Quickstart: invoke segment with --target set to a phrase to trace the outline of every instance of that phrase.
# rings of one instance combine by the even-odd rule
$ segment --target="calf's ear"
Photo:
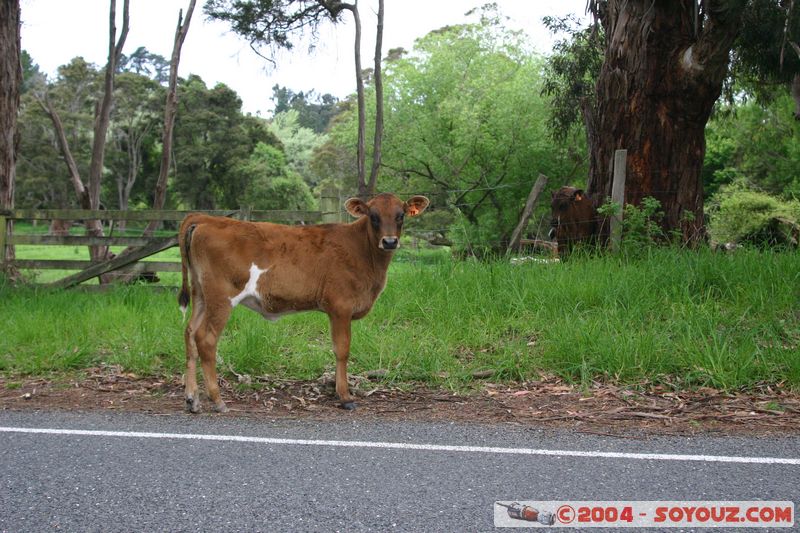
[[[345,202],[344,206],[348,213],[352,216],[358,218],[367,215],[369,211],[367,204],[362,200],[358,198],[350,198]]]
[[[426,197],[417,195],[419,196],[414,196],[405,202],[405,214],[412,217],[420,214],[426,209],[430,202]]]

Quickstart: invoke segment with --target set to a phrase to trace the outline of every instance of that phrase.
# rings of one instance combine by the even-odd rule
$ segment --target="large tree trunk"
[[[625,203],[638,205],[644,196],[652,196],[660,201],[664,212],[664,230],[680,230],[686,241],[701,237],[703,226],[703,197],[701,173],[705,149],[704,130],[715,102],[720,95],[728,64],[729,54],[746,1],[705,0],[702,13],[695,0],[610,0],[599,4],[599,17],[606,35],[605,59],[597,83],[597,104],[586,115],[590,152],[589,193],[610,196],[612,187],[614,150],[627,149],[628,156]]]
[[[170,65],[169,83],[165,106],[164,125],[162,137],[162,155],[159,175],[154,194],[153,209],[158,210],[163,209],[166,197],[168,175],[171,164],[174,125],[177,111],[177,86],[178,70],[182,46],[187,35],[196,0],[190,0],[185,20],[180,11],[176,31]],[[161,221],[151,221],[145,229],[144,236],[151,236],[159,227]]]
[[[17,119],[22,81],[22,74],[20,58],[20,11],[19,0],[0,0],[0,209],[14,209],[16,151],[17,145]],[[6,246],[5,259],[11,262],[15,258],[13,246]],[[8,228],[0,227],[0,231],[7,231],[6,242],[11,233],[11,223]],[[1,259],[4,251],[0,250]]]

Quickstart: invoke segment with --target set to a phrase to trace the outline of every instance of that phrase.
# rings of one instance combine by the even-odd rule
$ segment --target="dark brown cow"
[[[602,218],[597,211],[597,202],[585,194],[583,190],[568,186],[564,186],[552,193],[551,212],[552,217],[549,237],[557,241],[559,253],[569,252],[576,243],[581,242],[592,241],[603,233],[605,225]]]
[[[184,313],[190,301],[187,285],[187,271],[191,271],[191,291],[192,313],[185,331],[187,370],[185,381],[186,408],[193,413],[200,410],[195,364],[199,356],[207,390],[216,411],[226,411],[217,383],[216,354],[218,341],[234,307],[241,303],[272,321],[287,313],[314,310],[325,312],[329,317],[336,362],[336,391],[343,408],[351,409],[355,406],[349,392],[346,370],[351,338],[351,321],[366,316],[386,284],[388,266],[399,243],[404,216],[417,216],[429,205],[428,198],[415,196],[404,202],[392,194],[382,194],[367,202],[354,198],[345,203],[346,210],[358,220],[348,224],[326,224],[310,226],[288,226],[269,223],[254,223],[198,214],[187,215],[180,227],[179,242],[182,258],[183,284],[178,301]]]

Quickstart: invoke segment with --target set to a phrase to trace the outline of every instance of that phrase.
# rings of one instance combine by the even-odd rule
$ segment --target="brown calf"
[[[603,217],[598,214],[596,201],[585,194],[583,190],[568,186],[564,186],[552,193],[551,210],[551,229],[549,233],[550,238],[557,241],[559,254],[567,252],[578,242],[587,241],[591,242],[606,232]]]
[[[199,355],[207,391],[216,411],[224,412],[226,408],[219,391],[216,370],[217,343],[234,307],[241,304],[272,320],[291,312],[318,310],[328,313],[336,361],[336,391],[343,408],[354,409],[354,404],[349,392],[346,369],[351,339],[351,322],[366,315],[385,286],[388,266],[399,243],[404,216],[417,216],[428,206],[428,198],[415,196],[404,202],[392,194],[382,194],[367,202],[352,197],[345,204],[347,211],[359,220],[348,224],[326,224],[310,226],[287,226],[269,223],[254,223],[198,214],[187,215],[178,231],[182,261],[183,285],[178,299],[184,312],[190,301],[187,285],[187,270],[191,272],[192,314],[185,331],[187,370],[185,381],[185,397],[187,410],[197,413],[200,409],[195,364]]]

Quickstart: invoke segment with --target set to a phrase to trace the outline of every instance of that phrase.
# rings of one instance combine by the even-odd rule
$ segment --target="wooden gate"
[[[246,220],[296,224],[305,224],[340,221],[340,204],[338,194],[326,190],[321,199],[321,211],[262,211],[246,209],[221,211],[188,211],[166,210],[133,211],[103,210],[96,211],[75,209],[40,210],[24,209],[0,211],[0,266],[23,270],[36,269],[80,270],[76,273],[44,285],[56,288],[67,288],[116,270],[125,269],[126,274],[140,274],[162,272],[178,272],[182,269],[179,261],[141,261],[146,258],[177,245],[177,235],[175,231],[161,231],[160,235],[149,237],[122,235],[114,235],[113,221],[147,222],[152,221],[172,222],[173,227],[189,213],[203,213],[221,216],[228,216]],[[130,247],[125,252],[109,260],[95,263],[88,260],[60,259],[18,259],[7,261],[6,247],[19,245],[100,246],[123,246]],[[78,221],[100,220],[108,223],[106,236],[36,234],[29,232],[7,231],[7,226],[13,221],[54,221],[68,221],[71,225]]]

